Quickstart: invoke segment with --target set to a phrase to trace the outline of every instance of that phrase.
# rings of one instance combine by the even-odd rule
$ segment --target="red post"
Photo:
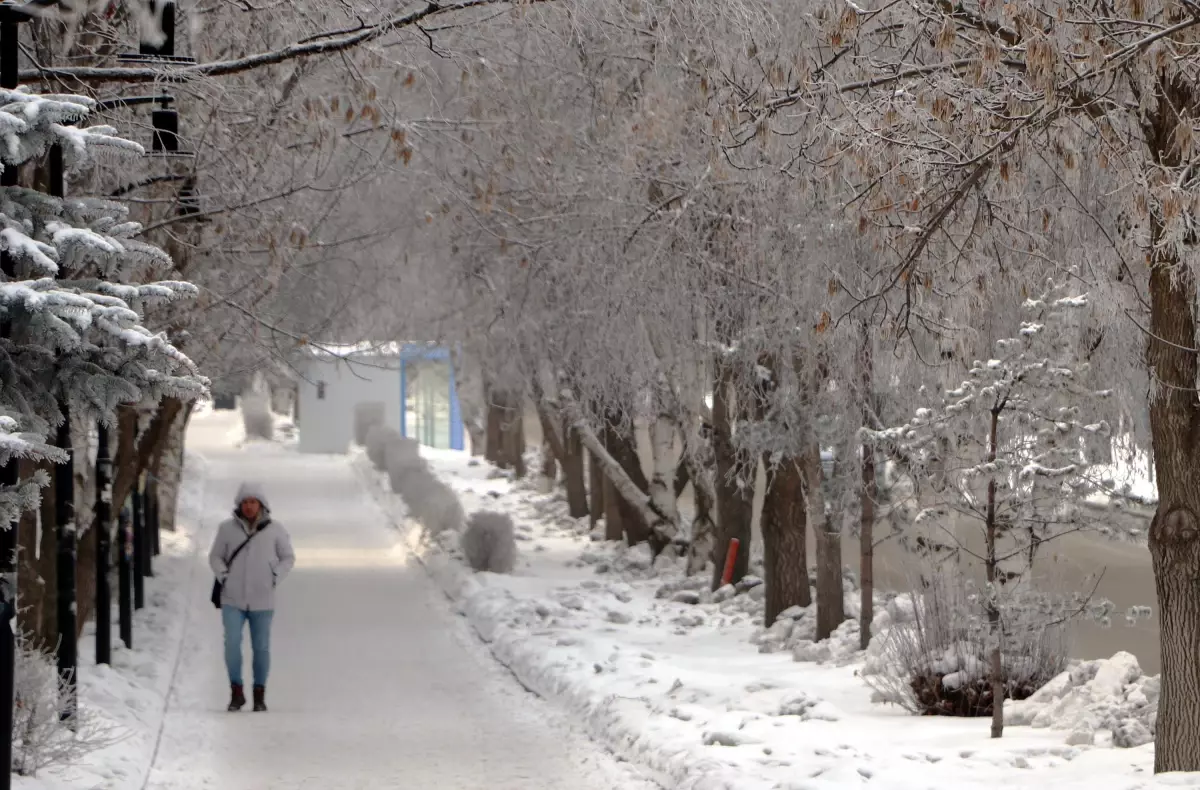
[[[740,542],[738,538],[732,538],[730,541],[721,579],[723,586],[731,583]]]

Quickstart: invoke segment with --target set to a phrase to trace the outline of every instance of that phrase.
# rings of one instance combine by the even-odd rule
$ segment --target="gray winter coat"
[[[251,483],[243,483],[239,489],[235,503],[234,516],[221,524],[209,555],[209,563],[215,575],[223,582],[222,604],[250,611],[273,610],[275,606],[275,588],[286,576],[294,566],[295,558],[289,535],[282,525],[270,519],[269,506],[261,487]],[[257,524],[251,526],[240,513],[241,502],[250,497],[257,499],[263,506]],[[230,567],[228,559],[234,552],[253,532],[260,532],[238,554]]]

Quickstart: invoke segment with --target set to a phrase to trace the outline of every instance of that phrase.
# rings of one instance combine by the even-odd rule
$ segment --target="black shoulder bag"
[[[237,547],[226,562],[227,571],[231,569],[233,561],[248,543],[268,525],[265,524],[258,528],[250,535]],[[214,579],[211,595],[211,601],[215,608],[222,609],[222,595],[223,585],[220,579]]]

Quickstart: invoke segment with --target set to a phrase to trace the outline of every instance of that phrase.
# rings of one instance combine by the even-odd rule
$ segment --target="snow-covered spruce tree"
[[[930,529],[917,546],[929,557],[935,576],[952,572],[944,561],[956,559],[967,541],[960,528],[981,530],[987,583],[961,616],[968,621],[947,631],[980,652],[963,659],[980,670],[965,677],[954,668],[904,667],[914,675],[907,679],[926,712],[952,711],[958,715],[992,715],[992,737],[1003,735],[1003,698],[1027,696],[1051,677],[1035,677],[1017,667],[1027,656],[1006,657],[1010,645],[1030,643],[1029,634],[1060,626],[1068,610],[1081,610],[1085,601],[1062,601],[1032,592],[1027,582],[1040,547],[1056,538],[1090,527],[1097,515],[1080,507],[1083,500],[1104,488],[1087,459],[1111,439],[1108,423],[1087,419],[1111,393],[1088,387],[1088,364],[1080,352],[1081,322],[1088,303],[1086,295],[1074,295],[1065,285],[1051,281],[1044,296],[1026,300],[1019,335],[996,342],[996,358],[973,363],[969,378],[957,388],[944,392],[939,407],[919,409],[910,423],[883,431],[863,430],[870,440],[889,446],[908,460],[913,479],[926,480],[931,490],[917,494],[924,506],[916,520]],[[952,644],[937,644],[927,658],[935,664]],[[1052,676],[1058,666],[1051,661],[1046,670]],[[972,711],[959,710],[967,699]]]
[[[150,404],[167,395],[189,401],[203,392],[207,384],[190,360],[161,335],[142,327],[139,311],[149,305],[191,296],[196,290],[187,283],[169,281],[136,286],[130,282],[170,266],[169,256],[136,238],[142,226],[127,221],[124,207],[111,201],[86,198],[62,199],[20,186],[0,188],[0,246],[12,263],[0,284],[0,320],[6,329],[0,337],[0,463],[13,463],[19,458],[61,460],[63,456],[44,441],[67,405],[72,413],[110,420],[119,404]],[[120,155],[135,156],[144,153],[140,145],[118,137],[110,126],[81,127],[95,104],[90,98],[67,95],[38,95],[21,89],[0,91],[0,166],[17,167],[45,155],[53,145],[61,146],[65,170],[71,173]],[[0,493],[1,517],[9,524],[35,500],[40,477]]]

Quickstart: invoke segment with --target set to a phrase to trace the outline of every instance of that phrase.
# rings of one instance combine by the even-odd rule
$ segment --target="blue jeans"
[[[225,657],[230,683],[236,685],[243,685],[242,666],[243,662],[242,649],[243,635],[245,624],[249,623],[252,651],[253,655],[252,666],[255,686],[265,686],[270,668],[270,629],[274,610],[246,611],[226,605],[222,607],[225,644]]]

